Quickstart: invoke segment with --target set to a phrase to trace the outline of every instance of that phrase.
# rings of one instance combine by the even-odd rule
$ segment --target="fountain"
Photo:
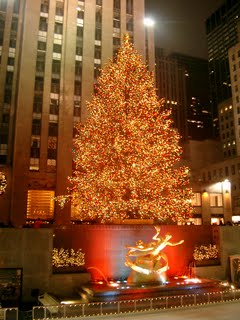
[[[207,288],[217,288],[220,282],[206,279],[200,279],[196,277],[195,266],[193,264],[189,270],[188,275],[176,276],[169,279],[166,272],[170,269],[167,255],[162,250],[168,246],[172,247],[180,245],[185,241],[171,242],[172,235],[167,232],[164,236],[160,236],[160,226],[155,226],[156,233],[153,237],[151,242],[144,243],[142,240],[138,240],[133,246],[129,245],[126,245],[127,252],[125,260],[125,265],[132,269],[128,277],[125,281],[110,281],[98,268],[92,267],[88,267],[88,269],[96,269],[102,277],[103,281],[101,280],[82,287],[79,293],[90,301],[111,301],[142,298],[184,294],[190,289],[193,289],[195,293],[199,290],[203,291]]]

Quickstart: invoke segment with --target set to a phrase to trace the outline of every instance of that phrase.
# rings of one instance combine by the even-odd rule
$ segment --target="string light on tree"
[[[68,250],[62,248],[60,249],[54,248],[52,254],[52,264],[53,266],[58,268],[62,267],[77,266],[79,267],[84,265],[85,263],[85,255],[80,249],[76,251],[74,249]]]
[[[7,186],[7,182],[6,177],[4,173],[0,171],[0,195],[4,193],[6,190]]]
[[[204,245],[198,246],[194,248],[194,252],[193,254],[194,260],[199,261],[211,259],[217,259],[219,254],[217,246],[215,245],[209,244],[211,245]]]
[[[114,60],[109,62],[103,69],[97,83],[92,101],[88,103],[88,107],[90,115],[85,124],[78,123],[76,127],[78,133],[74,141],[75,171],[69,179],[71,184],[68,195],[59,197],[59,202],[63,205],[67,200],[71,200],[73,208],[74,219],[87,220],[93,220],[103,223],[130,218],[166,220],[177,221],[182,221],[188,218],[192,211],[191,201],[192,193],[188,187],[189,179],[188,168],[176,166],[182,152],[179,142],[180,136],[172,126],[171,111],[164,108],[163,101],[158,100],[154,84],[153,76],[147,69],[140,56],[135,50],[129,40],[128,36],[124,36],[123,44]]]

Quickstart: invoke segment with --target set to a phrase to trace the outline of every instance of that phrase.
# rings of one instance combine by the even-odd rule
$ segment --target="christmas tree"
[[[64,205],[65,201],[70,199],[72,204],[74,219],[97,221],[103,223],[130,218],[145,219],[156,219],[163,222],[167,220],[175,221],[182,221],[190,216],[192,191],[188,188],[189,174],[187,167],[176,166],[182,152],[179,142],[180,137],[176,130],[172,127],[171,112],[165,109],[162,101],[158,101],[153,77],[127,37],[125,36],[123,45],[114,60],[110,61],[101,72],[92,101],[88,103],[88,107],[90,115],[85,124],[79,123],[76,127],[78,132],[74,141],[74,147],[75,169],[70,181],[69,195],[58,197],[60,204]]]

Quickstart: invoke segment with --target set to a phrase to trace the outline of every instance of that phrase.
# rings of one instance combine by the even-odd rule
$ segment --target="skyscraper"
[[[228,49],[235,45],[238,40],[237,23],[240,16],[240,2],[237,0],[226,0],[206,21],[206,29],[208,50],[209,68],[210,95],[211,97],[213,117],[214,116],[215,134],[218,135],[218,124],[217,126],[218,110],[217,105],[221,102],[231,97],[231,87],[229,66],[228,59]]]
[[[207,60],[178,53],[167,53],[162,49],[156,48],[156,81],[157,91],[160,98],[165,98],[167,105],[172,108],[172,112],[174,124],[180,133],[184,142],[189,139],[198,140],[202,140],[213,137],[212,136],[211,114],[209,108],[208,66]]]
[[[196,57],[189,56],[181,53],[174,52],[170,54],[170,57],[175,59],[178,63],[184,69],[186,84],[186,95],[187,121],[188,135],[189,139],[198,140],[210,139],[213,135],[212,128],[212,115],[210,111],[209,87],[208,82],[208,64],[207,60]]]
[[[175,128],[177,128],[182,138],[182,141],[186,141],[188,137],[187,126],[187,104],[186,89],[185,70],[183,66],[179,65],[176,59],[174,59],[165,54],[163,49],[156,49],[156,83],[157,93],[160,98],[165,98],[165,103],[167,108],[171,108],[172,112],[173,124]]]
[[[61,213],[54,208],[53,195],[66,194],[67,186],[67,176],[71,175],[72,165],[72,139],[74,132],[74,122],[79,121],[86,121],[87,115],[86,100],[90,100],[99,70],[117,51],[120,45],[123,34],[127,32],[132,40],[137,51],[145,58],[144,0],[33,0],[0,1],[0,160],[0,164],[6,173],[8,181],[8,188],[4,198],[0,199],[0,209],[4,222],[9,220],[15,225],[22,225],[26,218],[31,219],[41,218],[46,219],[54,219],[56,223],[70,220],[70,208],[66,207]],[[149,65],[154,63],[149,60]],[[149,54],[148,59],[153,55]]]

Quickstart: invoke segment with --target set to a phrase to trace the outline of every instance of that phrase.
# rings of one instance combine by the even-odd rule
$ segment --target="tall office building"
[[[212,138],[213,134],[212,129],[212,115],[210,109],[209,87],[208,80],[208,61],[204,59],[187,55],[181,53],[173,52],[169,56],[177,61],[179,65],[181,65],[185,72],[186,88],[187,110],[187,121],[188,135],[189,139],[198,140],[202,140]]]
[[[212,116],[210,110],[208,78],[208,64],[207,60],[178,53],[168,53],[161,49],[156,47],[156,85],[158,94],[160,98],[165,98],[168,105],[172,107],[174,124],[179,131],[184,141],[189,139],[198,140],[210,139],[213,135],[212,130]]]
[[[177,60],[170,57],[165,53],[163,49],[158,48],[156,51],[156,69],[155,73],[157,93],[160,98],[165,98],[166,108],[171,108],[172,112],[173,124],[175,128],[177,128],[182,138],[182,141],[186,141],[188,138],[187,125],[187,105],[186,86],[185,71],[184,67],[178,64]]]
[[[240,156],[240,41],[236,45],[229,49],[229,61],[231,80],[232,95],[231,104],[231,116],[232,114],[231,128],[233,139],[229,139],[229,136],[227,131],[228,127],[223,124],[222,131],[222,141],[225,141],[224,148],[224,153],[225,157],[228,156],[235,155]],[[226,122],[226,113],[227,109],[220,108],[220,115],[222,119],[224,117]],[[229,145],[233,143],[235,151],[234,154],[229,153]]]
[[[240,16],[240,0],[225,0],[223,4],[206,20],[206,29],[208,50],[209,70],[210,93],[212,104],[213,117],[214,117],[215,134],[218,135],[218,126],[217,122],[218,114],[218,109],[217,107],[219,103],[231,97],[231,87],[229,66],[228,57],[228,49],[235,45],[238,40],[237,23]]]
[[[136,49],[144,58],[146,53],[145,43],[144,8],[144,0],[8,0],[0,1],[0,162],[1,168],[6,174],[8,182],[7,192],[0,199],[0,209],[2,222],[10,222],[17,227],[24,224],[26,219],[54,219],[57,224],[70,220],[70,207],[66,207],[62,212],[58,207],[54,208],[53,196],[67,193],[67,176],[71,175],[72,167],[72,140],[75,122],[84,121],[88,117],[85,100],[90,100],[93,92],[93,85],[99,73],[99,69],[110,59],[120,46],[123,35],[127,32],[132,40]],[[148,52],[148,65],[153,65],[154,53]],[[148,38],[148,47],[152,46]]]
[[[220,136],[221,140],[224,159],[226,159],[240,156],[240,87],[239,83],[240,77],[240,42],[229,49],[228,54],[230,71],[231,91],[231,98],[227,99],[219,104],[218,110],[219,116],[219,122]]]

